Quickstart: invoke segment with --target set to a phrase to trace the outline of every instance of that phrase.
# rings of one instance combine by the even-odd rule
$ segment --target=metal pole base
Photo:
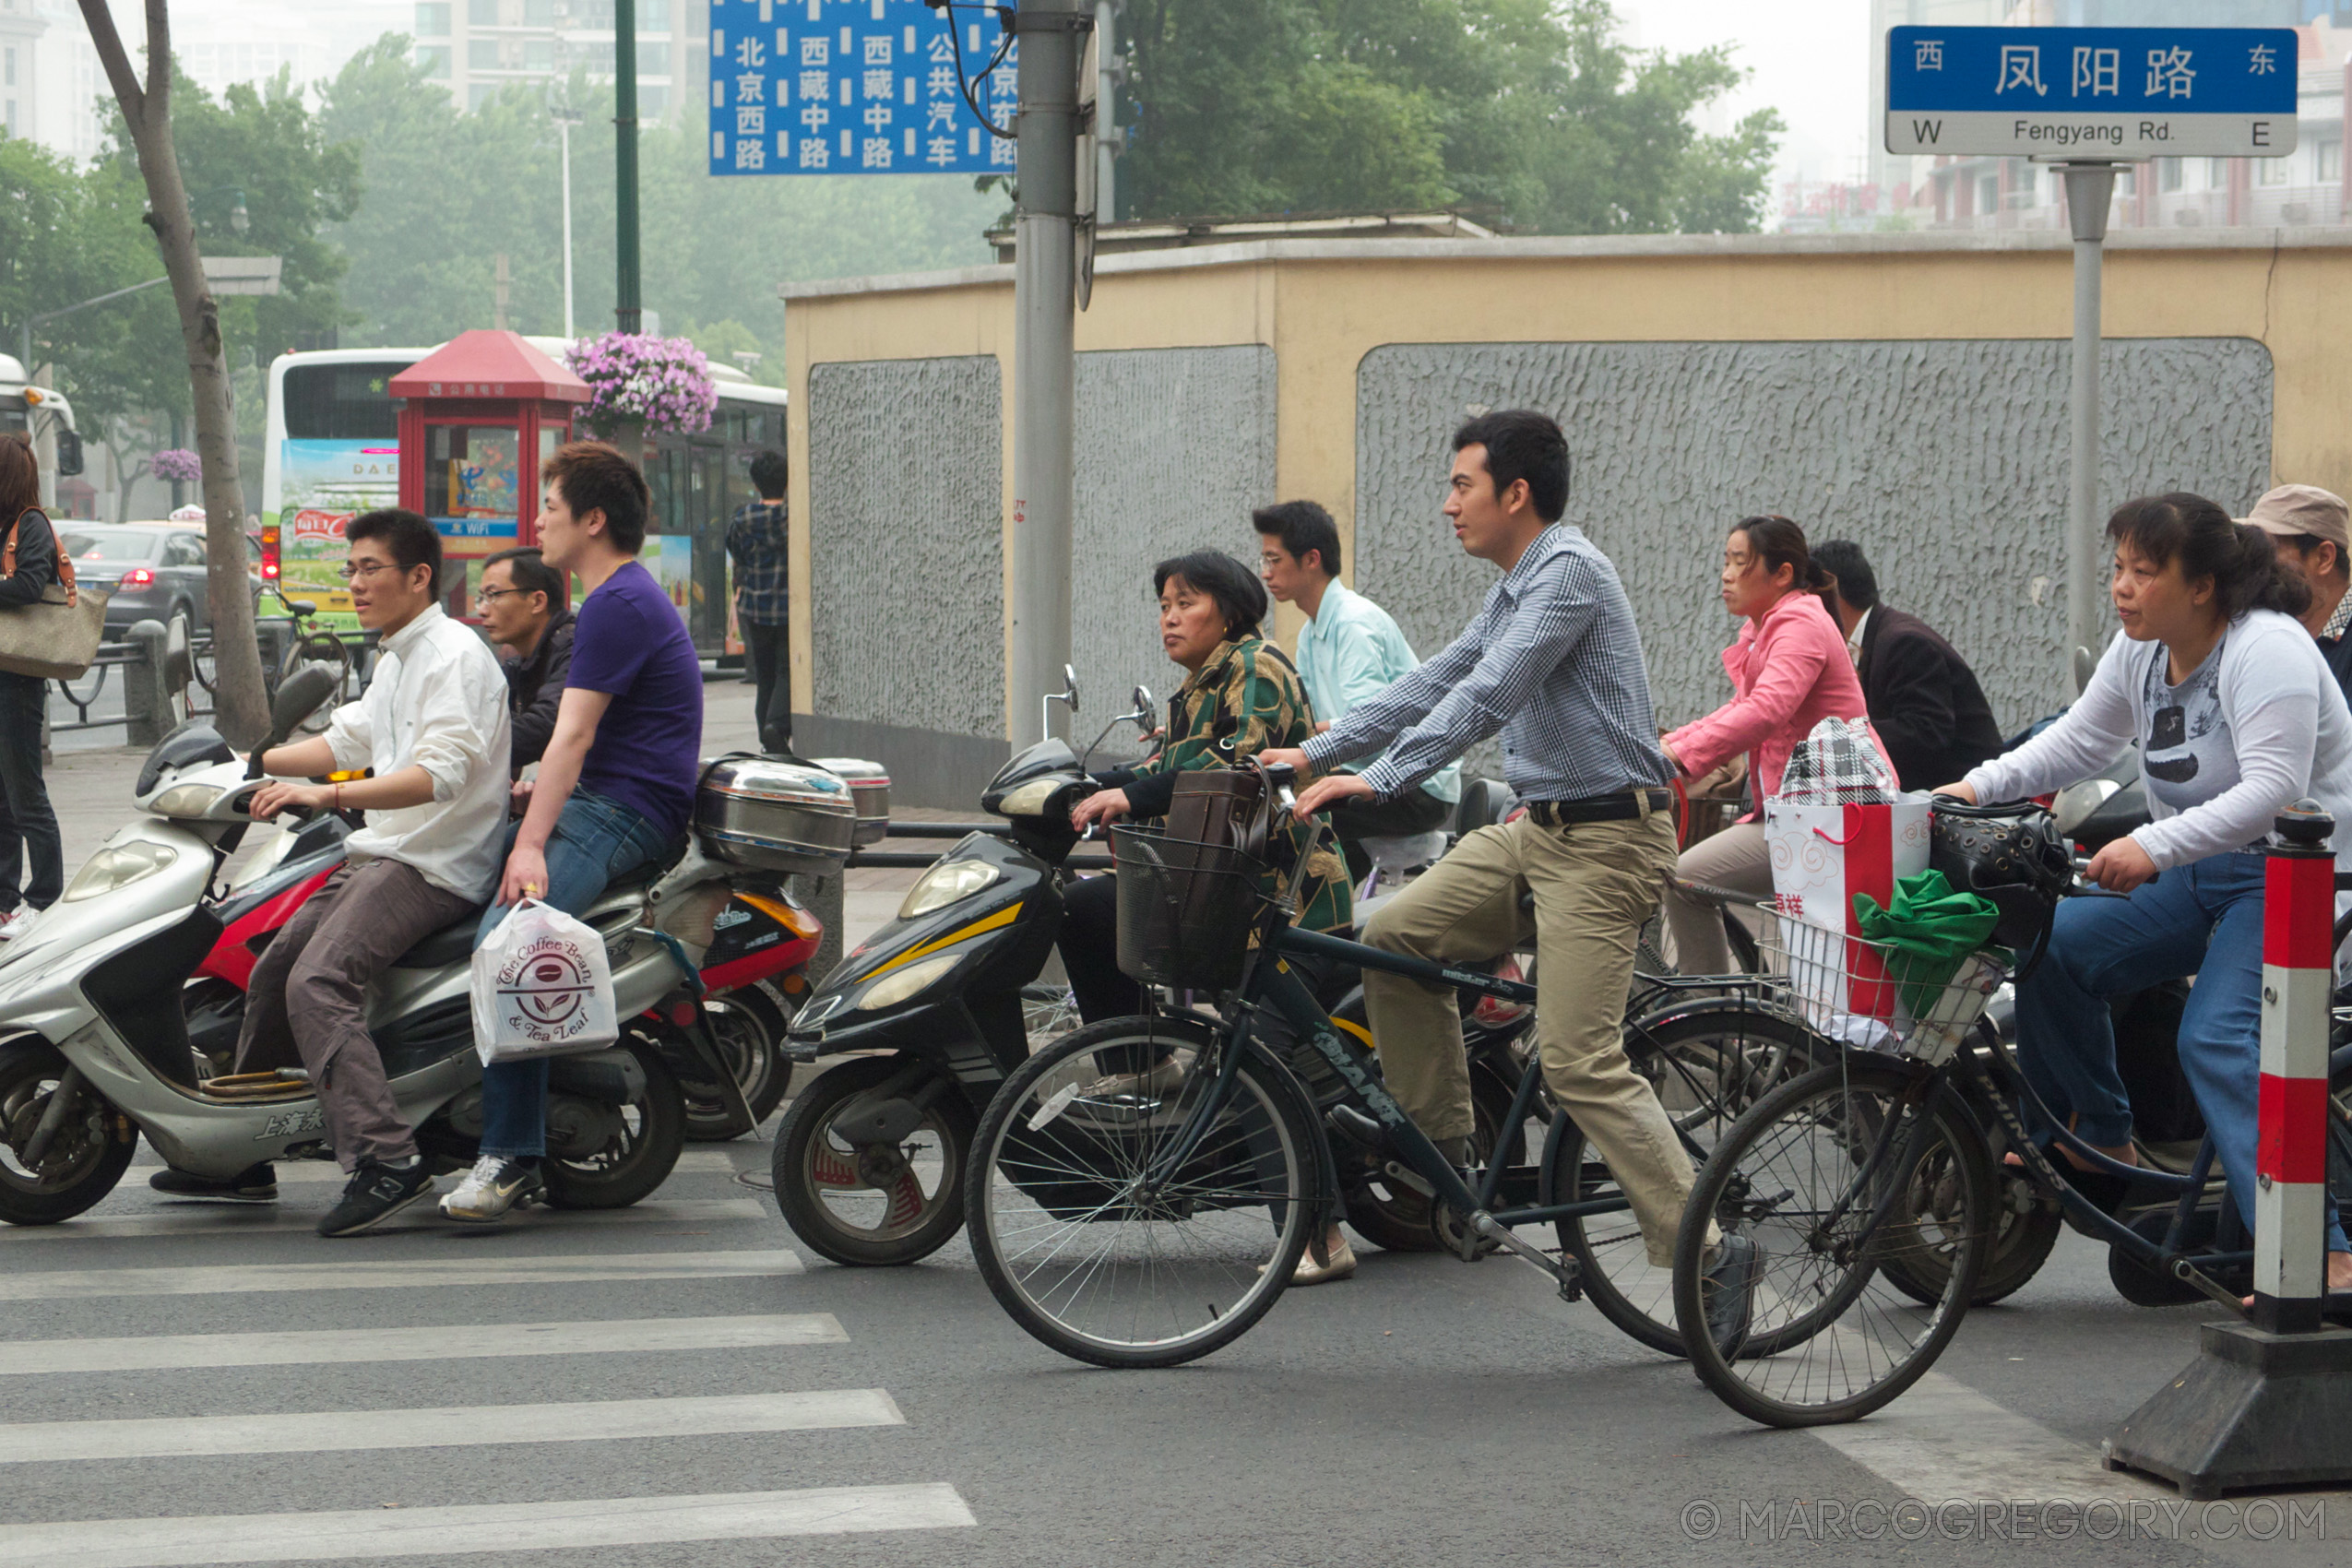
[[[2132,1415],[2102,1445],[2102,1464],[2109,1470],[2134,1469],[2169,1481],[2188,1499],[2213,1499],[2227,1491],[2352,1481],[2352,1330],[2331,1328],[2316,1333],[2279,1336],[2237,1322],[2203,1325],[2199,1358]]]

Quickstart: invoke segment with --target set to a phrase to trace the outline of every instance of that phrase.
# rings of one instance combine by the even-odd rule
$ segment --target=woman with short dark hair
[[[42,730],[47,682],[36,676],[0,671],[0,941],[20,934],[37,912],[55,902],[64,888],[62,840],[42,776]],[[58,580],[56,535],[40,505],[38,464],[30,439],[20,432],[0,436],[0,536],[13,547],[13,567],[0,581],[0,612],[34,604]]]

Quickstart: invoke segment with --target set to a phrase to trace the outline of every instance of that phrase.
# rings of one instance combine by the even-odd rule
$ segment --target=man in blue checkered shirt
[[[755,684],[754,715],[762,749],[771,753],[790,752],[791,725],[789,671],[789,615],[787,460],[779,452],[763,449],[750,459],[749,473],[761,499],[736,509],[726,533],[726,546],[734,566],[737,622],[746,651],[746,660]]]
[[[1562,523],[1571,477],[1566,438],[1549,416],[1511,410],[1479,416],[1457,431],[1445,513],[1466,552],[1503,570],[1471,625],[1450,647],[1345,715],[1302,748],[1264,752],[1261,760],[1323,773],[1299,795],[1301,816],[1348,798],[1394,799],[1499,730],[1506,779],[1528,809],[1507,823],[1477,830],[1370,918],[1362,940],[1391,952],[1436,962],[1477,961],[1515,950],[1532,922],[1537,945],[1538,1043],[1547,1083],[1616,1175],[1634,1212],[1652,1266],[1669,1270],[1693,1169],[1650,1084],[1633,1071],[1619,1035],[1640,932],[1677,857],[1668,763],[1660,748],[1634,615],[1612,563],[1574,526]],[[1366,968],[1363,990],[1387,1089],[1456,1165],[1473,1165],[1471,1093],[1454,992]],[[1708,1315],[1719,1337],[1743,1338],[1755,1255],[1745,1237],[1719,1238],[1710,1224],[1715,1309]],[[1379,1139],[1378,1124],[1343,1106],[1334,1116],[1358,1137]],[[1326,771],[1338,762],[1377,755],[1360,774]]]

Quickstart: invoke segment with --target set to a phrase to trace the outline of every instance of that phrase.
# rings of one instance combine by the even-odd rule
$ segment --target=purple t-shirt
[[[581,601],[566,686],[612,695],[579,774],[578,788],[605,796],[638,812],[665,835],[675,836],[687,826],[699,772],[703,711],[703,680],[697,657],[681,617],[665,592],[641,564],[631,560]]]

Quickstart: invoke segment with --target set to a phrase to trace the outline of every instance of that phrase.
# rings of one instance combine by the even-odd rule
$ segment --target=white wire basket
[[[1784,917],[1769,922],[1758,944],[1764,972],[1785,988],[1789,1004],[1808,1024],[1832,1040],[1942,1065],[1967,1042],[1993,993],[2008,976],[2002,965],[1986,952],[1972,954],[1953,968],[1947,961],[1925,962],[1890,944],[1848,936]]]

